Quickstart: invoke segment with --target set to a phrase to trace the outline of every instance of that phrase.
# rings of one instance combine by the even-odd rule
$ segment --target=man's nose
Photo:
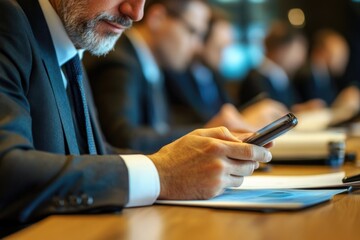
[[[133,20],[134,21],[139,21],[143,18],[144,12],[144,10],[145,0],[125,0],[121,5],[120,3],[119,9],[120,13],[127,16]]]

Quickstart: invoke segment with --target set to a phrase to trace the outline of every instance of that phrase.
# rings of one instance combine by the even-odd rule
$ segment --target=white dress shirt
[[[158,173],[156,167],[150,159],[143,155],[121,155],[128,169],[129,179],[129,201],[126,207],[149,205],[153,204],[159,195],[160,191],[160,183]],[[50,3],[49,0],[39,0],[40,5],[44,14],[52,38],[56,53],[60,70],[61,66],[78,53],[81,59],[84,50],[77,50],[72,42],[69,38],[60,19]],[[67,80],[64,74],[62,73],[65,89],[67,85]]]

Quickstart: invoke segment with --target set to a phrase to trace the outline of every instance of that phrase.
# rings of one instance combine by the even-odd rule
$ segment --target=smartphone
[[[294,114],[290,113],[289,113],[284,116],[276,120],[263,128],[259,130],[249,137],[243,140],[244,142],[257,145],[259,146],[263,146],[272,141],[272,140],[285,133],[297,125],[298,121]]]

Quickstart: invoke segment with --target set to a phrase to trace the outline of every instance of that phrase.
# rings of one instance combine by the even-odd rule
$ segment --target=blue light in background
[[[246,45],[239,43],[237,43],[226,48],[223,55],[220,67],[220,71],[222,75],[226,78],[230,80],[238,81],[245,77],[249,70],[260,64],[263,58],[263,53],[259,46],[251,45]]]
[[[246,49],[240,44],[235,44],[233,45],[228,47],[224,50],[222,60],[220,66],[220,71],[223,76],[228,79],[237,79],[241,78],[245,75],[249,68],[246,53]]]
[[[238,41],[234,44],[226,48],[223,54],[222,60],[220,66],[220,73],[227,79],[235,81],[239,81],[243,79],[250,70],[260,65],[263,59],[264,55],[263,39],[264,39],[266,32],[266,25],[259,23],[253,23],[244,31],[240,28],[234,28],[235,32],[236,39],[240,39],[245,37],[246,35],[249,41],[245,42]]]

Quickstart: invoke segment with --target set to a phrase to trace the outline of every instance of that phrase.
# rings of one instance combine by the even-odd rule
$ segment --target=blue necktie
[[[77,54],[65,64],[65,70],[67,74],[70,89],[72,94],[75,114],[78,121],[81,132],[86,131],[87,141],[89,153],[93,155],[97,153],[91,124],[87,102],[84,88],[83,83],[83,77],[81,64],[79,56]]]

